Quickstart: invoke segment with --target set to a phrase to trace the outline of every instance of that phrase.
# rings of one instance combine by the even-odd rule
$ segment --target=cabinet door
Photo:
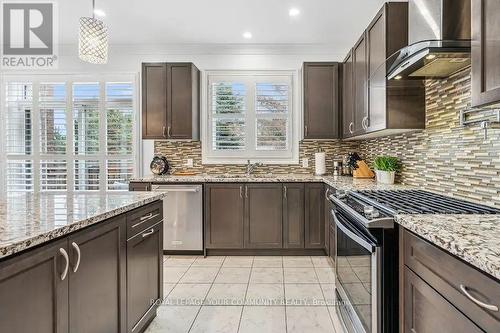
[[[414,273],[408,268],[404,266],[404,294],[403,298],[404,302],[404,308],[403,312],[404,318],[404,333],[432,333],[436,332],[445,333],[476,333],[484,332],[458,310],[423,280]]]
[[[42,333],[63,333],[68,332],[68,275],[61,281],[61,276],[67,263],[61,253],[60,248],[68,253],[67,240],[64,239],[7,260],[0,264],[0,332],[19,333],[33,332]]]
[[[245,190],[245,248],[282,248],[283,242],[283,223],[282,193],[283,189],[281,184],[247,184]]]
[[[166,94],[167,90],[167,67],[165,63],[144,63],[142,66],[142,139],[165,139],[167,134],[166,132],[167,128],[166,120],[167,112],[167,98]]]
[[[343,64],[343,69],[342,73],[343,77],[342,93],[343,91],[342,108],[342,137],[347,138],[352,137],[354,133],[354,111],[353,88],[353,56],[351,51],[345,60]]]
[[[309,183],[305,185],[305,248],[324,248],[324,239],[325,235],[324,226],[324,187],[322,183]]]
[[[193,104],[193,94],[198,95],[198,91],[193,91],[193,70],[197,71],[196,67],[191,63],[167,63],[167,137],[170,139],[191,139],[193,126],[193,107],[198,106]]]
[[[153,300],[158,300],[162,298],[162,261],[163,257],[162,230],[163,225],[161,222],[142,231],[127,241],[127,332],[140,332],[154,315],[157,305]]]
[[[355,135],[364,134],[365,130],[363,126],[363,122],[367,117],[367,75],[366,52],[366,42],[365,35],[363,35],[353,49],[353,77],[354,93],[353,97],[354,101],[354,114],[353,118],[354,127],[353,125]]]
[[[339,138],[339,93],[338,72],[339,68],[337,63],[304,63],[304,139],[334,139]]]
[[[243,248],[244,203],[244,185],[240,184],[207,184],[205,188],[205,243],[207,248],[226,248],[239,249]]]
[[[69,278],[69,318],[70,332],[83,332],[87,333],[98,332],[126,332],[126,225],[125,216],[120,216],[111,219],[107,222],[83,230],[68,238],[70,251],[71,263]]]
[[[500,2],[497,0],[472,0],[471,14],[472,16],[472,65],[471,69],[472,81],[472,106],[476,107],[500,102],[500,26],[498,23],[498,14],[500,11]]]
[[[287,183],[283,185],[283,248],[304,248],[304,225],[305,213],[304,188],[304,184],[300,183]]]
[[[366,31],[367,41],[368,78],[368,99],[367,108],[368,116],[366,123],[368,132],[374,131],[386,128],[386,115],[387,111],[386,104],[386,68],[385,64],[386,58],[386,28],[385,11],[381,10]]]

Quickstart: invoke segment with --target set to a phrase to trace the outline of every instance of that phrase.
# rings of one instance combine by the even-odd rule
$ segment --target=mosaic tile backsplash
[[[369,162],[373,161],[374,157],[378,155],[388,155],[397,156],[402,164],[402,171],[397,176],[397,180],[405,184],[417,186],[450,195],[500,207],[500,129],[488,129],[488,139],[484,141],[483,132],[477,126],[464,128],[459,125],[459,112],[470,105],[470,70],[465,70],[445,80],[430,80],[426,82],[426,129],[416,132],[373,139],[361,142],[361,155]]]
[[[193,171],[199,173],[232,173],[241,174],[245,173],[246,165],[236,165],[232,164],[218,165],[201,165],[201,142],[185,141],[170,142],[168,141],[155,141],[155,154],[160,153],[167,157],[172,167],[173,171],[180,170]],[[280,165],[264,165],[256,168],[254,173],[259,174],[284,174],[288,173],[303,174],[310,174],[314,172],[314,153],[322,149],[326,154],[326,158],[327,174],[333,173],[333,160],[342,160],[347,153],[353,151],[359,151],[359,142],[344,142],[339,140],[317,141],[308,141],[300,142],[299,149],[299,157],[301,162],[303,158],[309,158],[309,167],[303,169],[301,164],[297,165],[290,165],[286,164]],[[193,159],[193,168],[187,168],[184,164],[188,158]]]

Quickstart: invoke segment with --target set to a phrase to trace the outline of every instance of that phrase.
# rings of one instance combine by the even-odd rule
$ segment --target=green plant
[[[384,171],[395,171],[395,172],[399,171],[400,167],[398,159],[396,157],[388,156],[378,156],[374,159],[373,166],[375,170]]]

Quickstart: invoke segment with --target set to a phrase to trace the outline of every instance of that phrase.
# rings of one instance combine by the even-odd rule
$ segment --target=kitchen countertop
[[[500,215],[451,215],[436,214],[432,215],[395,215],[396,222],[405,228],[472,265],[500,280]]]
[[[255,174],[248,176],[243,174],[237,175],[229,175],[227,174],[221,175],[199,174],[194,176],[177,176],[173,175],[153,176],[155,175],[131,179],[131,182],[144,182],[167,183],[222,183],[226,182],[230,183],[245,182],[260,182],[265,183],[280,182],[284,183],[289,182],[323,182],[337,189],[346,190],[360,190],[407,189],[411,187],[400,184],[388,185],[378,184],[372,179],[358,179],[348,176],[323,176],[292,174]]]
[[[0,259],[49,241],[149,203],[163,198],[164,194],[156,192],[124,192],[120,193],[86,193],[69,195],[65,193],[42,193],[38,195],[31,193],[8,193],[5,199],[0,199]]]

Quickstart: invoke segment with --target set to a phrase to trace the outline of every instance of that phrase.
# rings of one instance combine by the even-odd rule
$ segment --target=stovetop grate
[[[500,210],[494,208],[457,199],[421,190],[364,190],[355,192],[369,199],[373,202],[379,204],[381,209],[385,209],[391,213],[424,214],[500,214]]]

